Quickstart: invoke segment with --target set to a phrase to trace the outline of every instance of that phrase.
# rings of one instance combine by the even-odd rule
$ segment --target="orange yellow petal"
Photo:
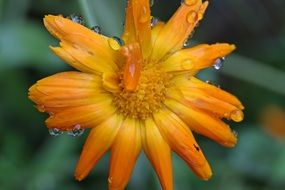
[[[188,107],[174,100],[168,99],[164,103],[183,120],[191,129],[192,130],[199,134],[203,135],[217,142],[222,145],[228,147],[234,147],[237,141],[237,138],[228,125],[223,122],[219,119],[213,117],[213,116],[206,113],[200,110],[194,108]]]
[[[235,46],[233,45],[228,44],[224,43],[217,43],[219,44],[210,45],[204,44],[196,46],[191,48],[185,49],[178,51],[173,54],[167,59],[162,63],[162,67],[168,72],[174,72],[197,71],[204,68],[214,65],[216,60],[219,58],[224,57],[230,53],[235,49]]]
[[[143,147],[146,154],[151,163],[155,170],[159,178],[161,185],[164,190],[172,190],[173,188],[173,181],[172,166],[171,151],[169,146],[160,133],[155,123],[152,119],[147,119],[142,129],[144,132],[143,136],[142,134],[143,140]]]
[[[185,41],[188,37],[193,31],[197,24],[202,18],[205,10],[208,5],[208,2],[201,3],[203,2],[201,0],[197,0],[195,3],[189,6],[188,4],[182,3],[180,7],[163,28],[159,33],[157,38],[154,44],[153,49],[151,56],[151,60],[158,61],[168,53],[174,52],[182,48]]]
[[[111,153],[110,164],[110,168],[108,180],[109,186],[109,190],[123,190],[127,184],[131,175],[134,165],[141,150],[141,127],[139,121],[130,118],[126,118],[122,125],[116,138],[112,146]]]
[[[193,136],[192,133],[182,120],[178,116],[172,112],[166,109],[163,109],[157,113],[153,114],[155,122],[159,129],[162,134],[167,141],[173,151],[175,151],[180,157],[184,159],[191,168],[196,175],[205,180],[209,179],[212,174],[211,169],[208,163],[196,141]]]
[[[79,160],[75,171],[75,178],[80,181],[85,178],[93,167],[107,150],[110,148],[122,124],[122,117],[115,114],[99,125],[93,128],[90,133],[86,141],[84,146]]]
[[[140,44],[144,58],[148,56],[150,52],[151,33],[151,29],[150,22],[151,21],[150,8],[149,0],[130,0],[128,1],[125,26],[125,31],[123,35],[123,38],[127,44],[137,42]]]

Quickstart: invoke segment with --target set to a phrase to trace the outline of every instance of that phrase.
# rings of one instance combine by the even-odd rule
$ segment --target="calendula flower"
[[[238,122],[243,119],[242,104],[237,98],[215,86],[201,81],[193,76],[200,70],[214,65],[219,68],[223,57],[227,55],[234,50],[236,46],[223,43],[211,45],[204,44],[189,48],[183,48],[184,43],[202,18],[209,3],[198,0],[185,0],[167,23],[159,22],[151,24],[151,18],[149,0],[129,0],[126,11],[125,31],[122,36],[123,41],[113,37],[109,38],[61,16],[55,16],[49,15],[44,18],[44,24],[51,34],[60,40],[60,47],[51,47],[52,51],[66,62],[80,71],[64,72],[42,79],[30,88],[29,97],[36,103],[39,110],[51,114],[46,121],[47,126],[54,134],[63,131],[70,131],[76,134],[80,130],[92,128],[85,144],[76,168],[75,175],[76,179],[81,180],[85,178],[93,167],[106,151],[111,150],[109,176],[108,181],[110,190],[121,190],[125,188],[132,172],[135,163],[141,151],[144,151],[154,168],[158,176],[163,189],[169,190],[173,189],[172,165],[171,156],[172,151],[179,155],[199,177],[206,180],[210,178],[212,174],[210,167],[191,131],[208,137],[227,147],[232,147],[236,144],[237,138],[228,125],[222,121],[223,117]]]

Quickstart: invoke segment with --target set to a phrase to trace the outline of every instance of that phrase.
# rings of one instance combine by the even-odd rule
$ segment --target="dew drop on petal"
[[[51,128],[50,130],[49,128],[49,133],[50,135],[55,137],[63,134],[63,131],[59,130],[61,129],[55,128]]]
[[[194,11],[190,11],[187,15],[186,20],[187,18],[187,22],[190,24],[193,24],[197,21],[198,17],[197,13]]]
[[[108,180],[109,184],[111,184],[113,179],[113,177],[109,177]]]
[[[147,13],[147,9],[144,5],[141,10],[141,14],[140,17],[139,22],[144,23],[148,21],[149,17]]]
[[[90,29],[94,32],[99,34],[103,34],[101,32],[101,30],[100,26],[94,26]]]
[[[124,41],[118,37],[113,36],[113,37],[108,39],[109,46],[114,50],[116,50],[116,51],[120,49],[122,45],[123,46],[124,45]]]
[[[240,110],[237,110],[233,111],[230,115],[230,117],[233,121],[238,122],[242,121],[244,117],[244,115],[242,111]]]
[[[84,25],[85,24],[84,20],[82,16],[77,14],[73,14],[68,17],[71,21],[72,21],[79,24]]]
[[[189,47],[190,43],[189,37],[188,39],[186,39],[183,45],[183,48],[185,48]]]
[[[216,59],[213,66],[215,68],[213,69],[220,70],[223,66],[223,64],[225,60],[225,57],[221,57],[221,58]]]
[[[197,0],[182,0],[181,3],[184,3],[186,5],[191,6],[195,4],[196,4]]]
[[[236,137],[238,136],[238,132],[234,130],[232,130],[233,135]]]
[[[81,124],[76,124],[78,125],[75,125],[73,129],[67,132],[67,134],[73,137],[81,136],[84,132],[85,130],[86,129],[82,129],[80,125]]]
[[[216,83],[213,82],[209,80],[207,80],[206,83],[214,86],[218,88],[221,88],[221,86],[216,84]]]
[[[151,22],[151,27],[155,27],[158,23],[159,22],[159,18],[155,17],[152,17]]]

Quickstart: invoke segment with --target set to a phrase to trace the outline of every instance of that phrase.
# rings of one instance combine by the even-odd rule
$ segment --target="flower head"
[[[128,0],[125,28],[122,38],[125,43],[121,44],[119,38],[109,38],[61,16],[55,16],[49,15],[44,18],[44,24],[51,34],[60,40],[60,47],[51,47],[53,52],[80,72],[67,72],[56,74],[41,80],[31,87],[29,91],[29,96],[37,105],[40,111],[49,113],[50,117],[46,121],[47,128],[63,131],[69,131],[80,128],[92,128],[85,144],[76,168],[75,175],[76,179],[81,180],[86,177],[93,167],[106,151],[111,150],[110,169],[108,181],[110,190],[124,189],[129,179],[138,156],[143,149],[153,166],[164,190],[173,190],[171,151],[177,153],[199,177],[206,180],[211,177],[212,173],[209,165],[194,137],[192,131],[210,138],[227,147],[232,147],[236,144],[237,138],[228,125],[223,122],[223,118],[230,119],[238,122],[243,119],[243,106],[237,98],[215,86],[197,79],[194,75],[200,70],[212,66],[235,49],[234,45],[223,43],[211,45],[204,44],[189,48],[183,48],[184,43],[202,17],[209,3],[198,0],[185,0],[177,11],[167,23],[159,22],[151,25],[151,20],[149,0]]]

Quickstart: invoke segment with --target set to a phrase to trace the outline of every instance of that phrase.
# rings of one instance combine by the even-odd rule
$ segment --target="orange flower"
[[[218,67],[222,58],[234,50],[236,46],[223,43],[211,45],[204,44],[191,48],[183,49],[183,45],[197,24],[202,18],[208,4],[199,0],[185,0],[177,11],[167,23],[159,22],[151,27],[151,20],[149,0],[129,0],[126,15],[125,31],[122,37],[125,44],[120,44],[117,38],[108,38],[66,18],[49,15],[44,18],[44,23],[49,32],[61,41],[59,47],[50,47],[54,52],[66,62],[81,72],[66,72],[53,75],[39,81],[30,88],[29,96],[37,105],[40,111],[49,113],[50,117],[46,121],[47,127],[55,132],[92,128],[85,144],[75,172],[76,179],[81,180],[86,177],[93,167],[106,151],[111,150],[110,169],[108,181],[110,190],[119,190],[124,189],[129,179],[138,156],[143,149],[154,168],[164,190],[173,190],[171,151],[177,153],[200,178],[207,180],[212,174],[210,167],[199,146],[193,136],[192,131],[210,138],[227,147],[232,147],[236,144],[237,138],[228,125],[223,122],[222,118],[231,119],[238,122],[243,119],[242,104],[236,97],[212,85],[199,80],[193,76],[200,70],[214,65]]]

